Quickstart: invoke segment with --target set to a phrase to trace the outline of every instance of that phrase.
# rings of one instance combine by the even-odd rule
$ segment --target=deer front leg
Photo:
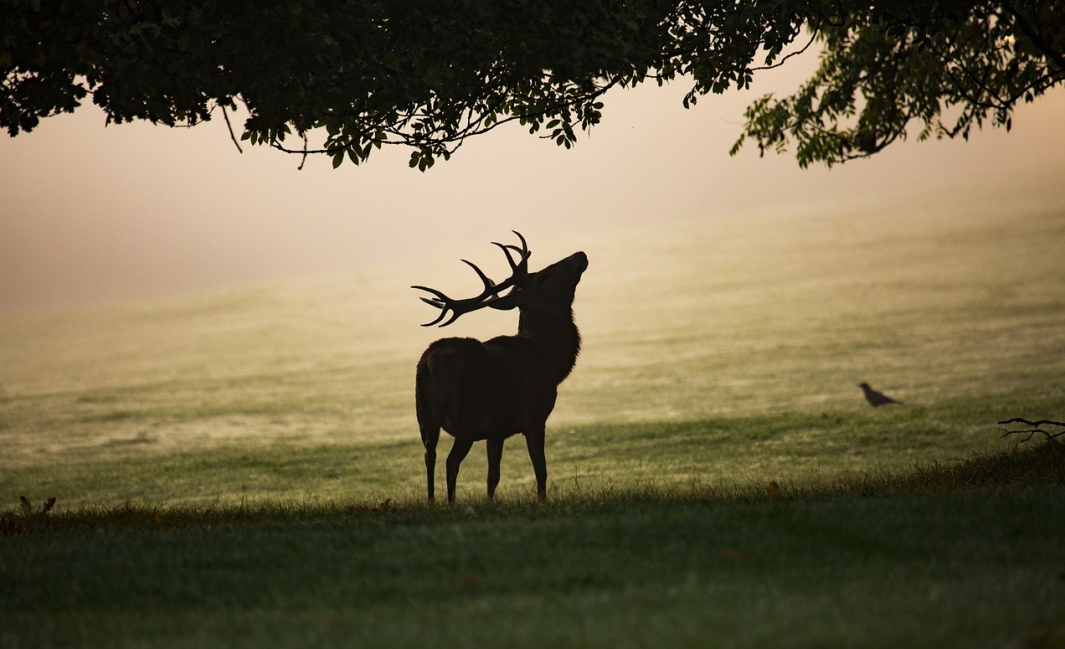
[[[535,429],[531,429],[525,432],[527,446],[532,463],[537,483],[537,491],[538,497],[541,501],[546,500],[546,486],[547,474],[545,453],[544,449],[545,439],[545,431],[543,426]]]
[[[487,484],[487,496],[489,500],[494,499],[494,494],[500,479],[500,464],[503,451],[504,439],[487,439],[487,446],[488,471]]]
[[[472,446],[472,439],[468,439],[456,437],[453,445],[446,461],[446,477],[448,502],[453,503],[455,498],[456,484],[460,465],[468,453]]]

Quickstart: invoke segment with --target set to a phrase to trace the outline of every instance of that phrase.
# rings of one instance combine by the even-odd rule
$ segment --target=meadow
[[[1065,462],[1056,444],[1005,438],[997,421],[1012,417],[1065,419],[1065,213],[1058,206],[920,197],[889,204],[713,218],[605,233],[578,241],[530,240],[535,268],[582,248],[592,260],[574,303],[585,346],[548,425],[549,503],[533,502],[531,469],[520,439],[507,445],[497,503],[484,500],[485,460],[478,446],[462,466],[457,506],[428,507],[413,405],[413,367],[422,349],[442,332],[416,326],[431,318],[408,285],[426,283],[456,294],[480,285],[457,258],[472,258],[492,273],[506,266],[487,240],[436,257],[335,276],[239,287],[139,302],[0,318],[0,646],[428,646],[987,646],[1065,646]],[[514,330],[514,314],[482,312],[465,318],[442,333],[485,337]],[[905,403],[872,410],[856,386],[865,380]],[[57,502],[46,515],[38,510],[49,496]]]

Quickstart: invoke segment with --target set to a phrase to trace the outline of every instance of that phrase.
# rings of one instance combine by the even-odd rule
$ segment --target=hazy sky
[[[220,119],[193,129],[171,129],[143,123],[105,127],[103,114],[89,104],[76,113],[47,119],[32,133],[0,140],[0,313],[37,310],[353,268],[398,257],[407,259],[450,252],[457,258],[517,228],[531,238],[574,238],[573,249],[604,228],[648,227],[688,218],[728,218],[754,211],[795,209],[799,206],[839,207],[939,190],[1011,188],[1032,178],[1065,178],[1065,93],[1057,92],[1017,111],[1012,133],[990,129],[975,133],[969,142],[898,143],[874,158],[837,167],[800,170],[791,155],[759,158],[754,146],[732,159],[726,153],[739,132],[744,107],[761,92],[789,90],[811,69],[812,57],[755,79],[754,92],[704,97],[692,111],[681,108],[686,83],[612,91],[605,99],[604,120],[570,152],[528,134],[517,124],[471,140],[450,160],[423,174],[406,167],[409,151],[398,148],[375,153],[367,166],[332,169],[328,158],[311,158],[302,172],[297,157],[249,145],[239,155]]]

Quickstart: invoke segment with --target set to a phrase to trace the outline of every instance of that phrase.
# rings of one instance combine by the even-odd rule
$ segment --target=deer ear
[[[522,301],[522,291],[513,288],[509,293],[499,298],[486,302],[485,305],[497,310],[511,310],[521,305]]]

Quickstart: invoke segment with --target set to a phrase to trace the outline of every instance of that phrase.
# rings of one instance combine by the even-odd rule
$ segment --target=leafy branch
[[[347,161],[360,165],[385,144],[412,148],[410,166],[425,171],[439,158],[448,159],[468,139],[514,121],[567,149],[601,120],[605,91],[653,80],[660,85],[683,77],[693,83],[682,104],[689,107],[705,94],[750,88],[755,73],[778,67],[817,44],[822,47],[820,69],[790,97],[762,96],[747,109],[744,130],[732,148],[733,155],[749,140],[761,151],[783,152],[793,145],[799,165],[839,163],[871,155],[908,136],[911,123],[919,124],[918,139],[968,137],[974,125],[1010,128],[1014,108],[1065,82],[1065,14],[1059,0],[970,0],[871,2],[867,0],[595,0],[465,0],[460,3],[431,0],[287,0],[281,4],[246,0],[135,0],[0,1],[0,125],[12,136],[35,129],[41,119],[74,110],[90,97],[115,124],[139,119],[169,126],[191,126],[210,120],[219,108],[238,150],[242,141],[300,156],[327,155],[335,168]],[[238,102],[249,111],[239,140],[229,119]]]

